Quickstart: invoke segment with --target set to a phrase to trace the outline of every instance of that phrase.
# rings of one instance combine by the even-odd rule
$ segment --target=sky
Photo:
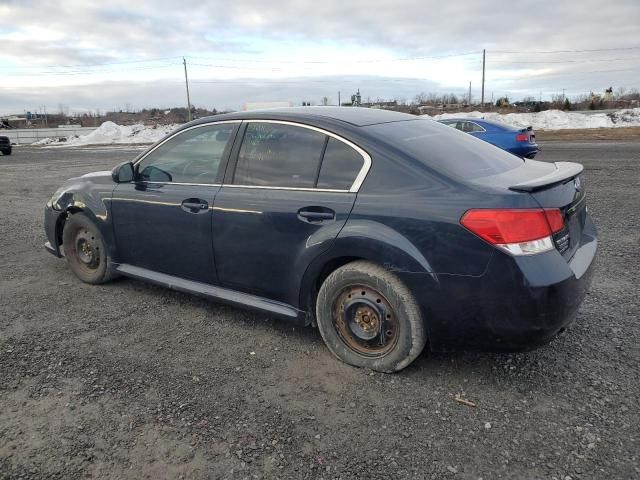
[[[337,103],[339,91],[343,102],[359,89],[363,99],[396,99],[411,102],[419,92],[467,94],[471,81],[472,99],[479,102],[482,74],[482,49],[486,50],[485,100],[506,95],[515,100],[528,96],[546,99],[564,92],[570,99],[594,91],[640,88],[640,0],[529,1],[355,0],[248,0],[222,1],[112,0],[105,2],[82,0],[0,0],[0,114],[42,111],[87,112],[181,106],[186,104],[183,57],[187,63],[192,104],[206,108],[239,109],[246,103],[286,101],[296,105],[304,101]]]

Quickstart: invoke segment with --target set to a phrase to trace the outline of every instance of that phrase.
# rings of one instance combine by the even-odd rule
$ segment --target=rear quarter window
[[[430,120],[417,119],[413,120],[373,125],[365,127],[369,133],[385,141],[401,152],[448,176],[464,180],[470,180],[490,176],[497,175],[522,166],[524,161],[518,157],[467,134],[457,131],[449,126]]]
[[[329,138],[326,150],[323,159],[317,186],[319,188],[328,189],[349,190],[353,184],[358,174],[363,167],[364,163],[364,159],[362,155],[349,145],[334,138]]]

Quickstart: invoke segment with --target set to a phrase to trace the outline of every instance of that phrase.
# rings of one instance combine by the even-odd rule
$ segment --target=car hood
[[[65,181],[58,190],[58,193],[69,191],[78,191],[87,188],[91,185],[102,184],[112,184],[114,183],[112,178],[111,171],[99,171],[95,172],[91,172],[78,177],[71,178]]]
[[[100,177],[111,176],[111,171],[99,171],[95,172],[91,172],[83,175],[79,178],[96,177]]]

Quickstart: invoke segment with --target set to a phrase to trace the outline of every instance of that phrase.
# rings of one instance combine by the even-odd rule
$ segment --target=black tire
[[[84,282],[91,284],[100,284],[110,281],[115,275],[115,267],[109,255],[103,238],[95,224],[83,213],[77,213],[69,216],[66,220],[63,231],[63,246],[68,265],[75,275]]]
[[[328,348],[337,358],[351,365],[388,373],[401,370],[411,363],[423,350],[427,340],[423,319],[418,305],[410,291],[397,276],[378,265],[367,261],[355,261],[341,267],[330,274],[321,285],[316,305],[316,314],[319,330]]]
[[[2,151],[3,155],[11,155],[12,151],[11,149],[7,150],[4,150]]]

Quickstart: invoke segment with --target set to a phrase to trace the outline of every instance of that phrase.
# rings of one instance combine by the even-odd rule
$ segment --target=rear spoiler
[[[533,130],[532,126],[528,126],[528,127],[520,129],[520,132],[526,132],[531,131]]]
[[[583,171],[583,167],[581,164],[570,162],[555,162],[554,164],[556,168],[554,171],[541,177],[514,185],[509,187],[510,190],[524,192],[532,192],[544,189],[556,184],[563,183],[579,175]]]

